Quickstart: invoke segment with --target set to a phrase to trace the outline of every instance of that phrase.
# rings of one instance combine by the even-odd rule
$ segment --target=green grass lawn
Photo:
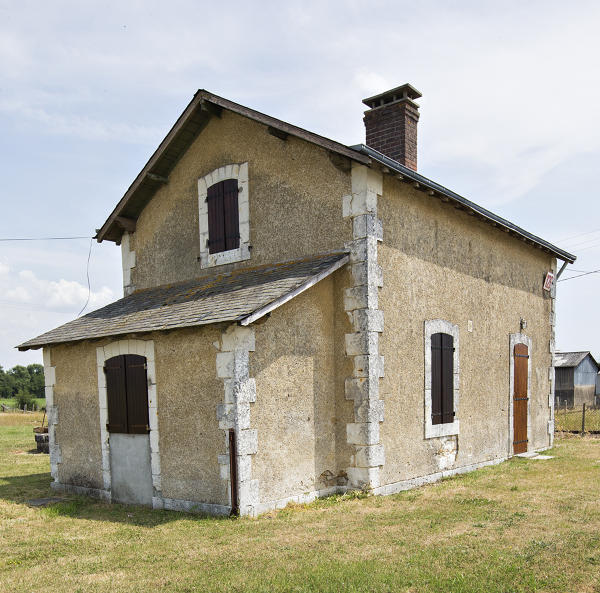
[[[452,592],[600,592],[600,440],[575,436],[558,440],[551,460],[539,461],[517,458],[503,464],[390,497],[333,497],[305,506],[296,506],[255,519],[215,519],[178,513],[112,505],[73,496],[46,508],[29,508],[26,499],[54,495],[49,487],[48,456],[28,454],[34,446],[32,431],[34,420],[28,415],[0,414],[0,591],[14,593],[37,591],[68,592],[201,592],[222,591],[251,592]]]

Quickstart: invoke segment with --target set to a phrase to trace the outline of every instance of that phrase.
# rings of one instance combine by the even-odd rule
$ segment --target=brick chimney
[[[417,167],[417,125],[419,117],[418,105],[414,101],[423,95],[408,83],[372,97],[363,100],[364,104],[371,108],[364,114],[364,121],[366,129],[366,145],[416,171]]]

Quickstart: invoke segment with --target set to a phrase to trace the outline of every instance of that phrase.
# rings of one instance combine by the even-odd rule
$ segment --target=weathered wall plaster
[[[258,428],[258,449],[253,462],[253,474],[259,481],[259,512],[282,506],[287,502],[309,500],[336,487],[340,480],[345,483],[346,459],[340,468],[336,458],[336,389],[343,389],[343,383],[336,383],[338,360],[335,351],[334,304],[335,278],[347,275],[347,270],[339,270],[272,313],[264,323],[256,325],[256,350],[251,359],[251,373],[256,379],[257,401],[252,410],[252,426]]]
[[[378,201],[378,211],[386,234],[378,250],[378,263],[383,267],[384,283],[379,294],[379,306],[385,314],[385,329],[379,340],[379,354],[385,357],[385,376],[380,383],[381,398],[385,400],[386,420],[380,427],[386,462],[381,471],[381,485],[400,484],[440,473],[440,452],[447,445],[438,439],[424,439],[424,324],[425,319],[447,319],[457,326],[460,336],[460,433],[452,471],[509,457],[510,377],[509,334],[518,332],[521,318],[528,320],[527,333],[532,340],[531,407],[531,450],[538,450],[549,446],[548,423],[550,419],[549,395],[552,388],[549,378],[552,300],[542,287],[545,274],[555,264],[550,256],[509,236],[392,176],[384,176],[382,194]]]
[[[214,274],[217,268],[202,268],[198,195],[198,180],[226,165],[248,163],[250,260],[218,266],[219,273],[254,265],[287,260],[340,249],[352,237],[351,222],[340,217],[340,196],[350,193],[350,176],[332,163],[325,150],[292,136],[284,141],[269,134],[266,126],[224,110],[221,118],[212,118],[169,175],[169,182],[158,190],[138,218],[135,235],[136,265],[132,272],[133,283],[137,289]]]

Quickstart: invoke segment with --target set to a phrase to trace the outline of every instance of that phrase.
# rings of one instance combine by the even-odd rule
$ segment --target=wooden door
[[[513,407],[514,420],[513,453],[516,454],[526,452],[528,448],[527,423],[528,397],[528,347],[523,344],[516,344],[514,348],[514,384]]]

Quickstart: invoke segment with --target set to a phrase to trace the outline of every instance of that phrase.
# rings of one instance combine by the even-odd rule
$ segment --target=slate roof
[[[19,350],[35,349],[47,345],[134,333],[189,327],[229,321],[237,321],[246,324],[255,320],[287,301],[344,265],[349,259],[347,252],[336,252],[293,261],[243,269],[229,273],[141,290],[17,346]]]
[[[586,356],[591,355],[590,351],[584,351],[580,352],[555,352],[555,367],[575,367],[579,365],[583,361]]]

